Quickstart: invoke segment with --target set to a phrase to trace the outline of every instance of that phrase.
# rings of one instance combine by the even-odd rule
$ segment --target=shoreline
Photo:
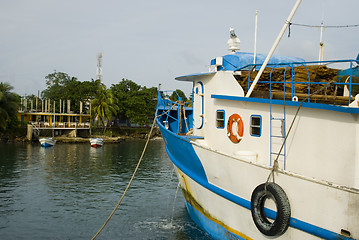
[[[84,137],[65,137],[62,136],[58,137],[53,137],[54,141],[55,139],[57,143],[89,143],[91,138],[97,138],[95,137],[102,138],[104,141],[104,143],[119,143],[125,141],[125,138],[121,137],[112,137],[102,136]]]
[[[143,140],[148,138],[148,132],[135,133],[135,132],[131,133],[125,132],[127,133],[111,137],[107,136],[99,135],[95,134],[90,137],[79,137],[61,136],[51,137],[55,140],[59,143],[89,143],[89,139],[98,137],[103,139],[105,143],[120,143],[127,140]],[[37,136],[31,140],[29,140],[24,136],[12,136],[11,134],[0,137],[0,143],[33,143],[38,142],[38,139],[44,137],[49,137],[51,136]],[[158,128],[152,134],[150,140],[162,139],[162,136]]]

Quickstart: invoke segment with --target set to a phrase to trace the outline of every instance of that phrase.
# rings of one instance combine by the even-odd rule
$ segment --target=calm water
[[[1,239],[91,239],[110,214],[120,198],[131,176],[143,149],[145,141],[127,141],[119,144],[106,144],[101,148],[91,148],[89,144],[59,144],[51,148],[43,148],[38,144],[6,144],[0,145],[0,233]],[[187,214],[182,194],[179,189],[177,196],[177,181],[174,170],[165,152],[163,140],[151,140],[139,170],[129,190],[115,214],[97,239],[173,239],[177,240],[194,239],[209,240],[208,236],[196,227]]]

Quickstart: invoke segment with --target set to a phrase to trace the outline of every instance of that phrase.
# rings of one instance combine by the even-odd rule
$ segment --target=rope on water
[[[103,225],[98,231],[92,238],[92,240],[93,240],[97,237],[107,224],[117,209],[121,203],[124,197],[132,182],[137,171],[139,167],[145,152],[149,141],[152,133],[152,131],[155,125],[155,121],[157,117],[158,116],[156,116],[153,121],[152,126],[148,135],[146,143],[143,150],[140,158],[135,169],[131,178],[124,192],[121,197],[116,206]]]

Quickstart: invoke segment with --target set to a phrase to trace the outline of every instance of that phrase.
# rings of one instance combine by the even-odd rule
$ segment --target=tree
[[[10,91],[14,88],[13,87],[6,83],[1,82],[0,85],[0,131],[4,131],[8,129],[9,127],[13,127],[17,125],[18,120],[17,117],[17,113],[19,106],[20,101],[20,97],[16,94]]]
[[[106,89],[106,87],[105,86],[101,84],[97,89],[95,98],[93,99],[91,103],[92,109],[92,113],[91,113],[94,119],[100,123],[100,125],[104,126],[104,133],[105,133],[108,120],[111,120],[112,116],[116,114],[119,108],[118,107],[110,89]]]
[[[118,102],[120,110],[116,116],[123,120],[128,120],[132,123],[142,125],[149,123],[149,117],[154,116],[156,104],[154,100],[157,95],[157,88],[154,87],[150,88],[142,87],[134,82],[130,80],[126,79],[122,79],[122,81],[117,84],[113,84],[111,87],[114,97],[118,99]]]
[[[97,90],[100,84],[100,80],[84,81],[82,82],[78,81],[76,77],[70,77],[67,73],[56,72],[49,74],[45,77],[46,81],[47,88],[42,93],[42,98],[46,98],[58,102],[61,100],[71,100],[71,109],[76,112],[79,112],[80,108],[80,101],[85,102],[90,100],[94,98]],[[57,108],[60,107],[58,103]]]
[[[182,98],[182,101],[186,102],[187,100],[187,98],[183,91],[179,89],[176,89],[176,91],[172,93],[171,97],[170,97],[173,101],[177,101],[179,96],[180,97]]]
[[[45,77],[46,81],[47,89],[43,91],[42,92],[42,96],[46,98],[56,100],[65,99],[71,94],[68,94],[65,90],[67,85],[71,82],[76,82],[78,78],[72,77],[71,78],[68,74],[61,72],[56,72],[56,70],[55,69],[54,73],[49,74]]]

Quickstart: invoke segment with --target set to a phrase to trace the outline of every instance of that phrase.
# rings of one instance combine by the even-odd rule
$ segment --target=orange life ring
[[[237,143],[240,142],[243,136],[244,130],[244,126],[243,122],[241,118],[238,114],[233,114],[229,117],[227,125],[227,135],[229,138],[233,143]]]

